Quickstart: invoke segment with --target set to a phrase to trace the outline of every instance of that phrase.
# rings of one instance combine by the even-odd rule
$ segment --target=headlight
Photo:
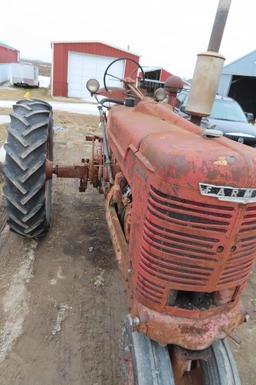
[[[86,87],[91,94],[91,95],[95,94],[98,90],[100,86],[99,82],[97,81],[99,80],[93,79],[89,79],[86,84]]]
[[[165,90],[163,88],[159,88],[155,90],[154,95],[155,99],[160,102],[161,101],[162,101],[166,98],[167,94]]]

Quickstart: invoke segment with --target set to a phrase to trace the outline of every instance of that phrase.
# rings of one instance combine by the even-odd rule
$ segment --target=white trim
[[[51,95],[53,98],[53,91],[54,75],[54,44],[52,47],[52,56],[51,71],[51,80],[50,78],[51,86]]]
[[[51,45],[58,44],[89,44],[87,43],[96,44],[102,44],[110,47],[135,56],[139,57],[140,60],[141,56],[138,54],[124,49],[111,44],[107,43],[103,41],[53,41],[52,40]]]

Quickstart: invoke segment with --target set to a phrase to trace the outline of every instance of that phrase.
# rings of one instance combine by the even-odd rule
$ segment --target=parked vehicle
[[[12,63],[11,74],[11,84],[18,87],[24,87],[24,88],[28,87],[34,88],[39,87],[39,78],[38,80],[39,71],[37,66],[33,64],[29,63],[14,63],[13,65]]]
[[[224,136],[228,137],[228,138],[253,147],[256,147],[256,127],[247,121],[249,120],[239,104],[233,99],[229,97],[224,97],[217,94],[213,105],[211,114],[208,118],[203,118],[200,125],[205,128],[213,128],[222,131]],[[176,111],[182,116],[189,119],[189,115],[186,111],[186,107],[189,93],[189,89],[183,89],[178,96],[178,100],[179,104]]]

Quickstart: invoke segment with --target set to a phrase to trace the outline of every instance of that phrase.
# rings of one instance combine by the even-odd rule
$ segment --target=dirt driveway
[[[78,192],[78,183],[71,180],[56,180],[54,184],[53,227],[47,238],[40,242],[26,241],[7,231],[2,232],[0,250],[0,385],[120,385],[120,364],[119,359],[120,337],[120,326],[126,311],[126,305],[104,216],[102,197],[90,189],[85,195]],[[76,124],[56,133],[56,161],[69,162],[79,162],[81,155],[85,153],[86,147],[83,143],[85,130],[80,130],[79,117]],[[96,125],[96,118],[84,118],[84,124],[90,132]],[[59,124],[64,119],[68,125],[70,116],[60,117]],[[68,136],[72,141],[67,143]]]
[[[54,180],[53,228],[47,237],[41,242],[25,241],[5,229],[0,238],[0,385],[121,385],[120,368],[120,341],[122,320],[127,311],[126,303],[105,220],[102,197],[90,189],[85,193],[78,193],[78,183],[71,180]],[[89,151],[84,142],[84,133],[94,131],[97,126],[97,118],[56,113],[55,117],[58,125],[66,129],[56,131],[55,148],[55,160],[68,163],[79,162],[82,155]],[[230,342],[239,364],[239,368],[243,385],[255,385],[256,320],[256,301],[255,297],[256,275],[253,274],[245,298],[252,316],[248,324],[243,326],[239,333],[243,342],[239,347]]]

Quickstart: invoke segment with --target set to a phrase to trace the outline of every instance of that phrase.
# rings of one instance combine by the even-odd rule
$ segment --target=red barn
[[[11,74],[11,64],[13,63],[17,63],[19,60],[19,52],[18,50],[7,45],[1,42],[0,43],[0,83],[10,80]]]
[[[17,63],[19,60],[19,52],[18,50],[7,45],[1,42],[0,43],[0,62],[1,64],[6,63]]]
[[[89,41],[79,42],[52,42],[53,57],[52,72],[52,95],[55,96],[90,98],[90,95],[86,88],[86,83],[89,78],[95,78],[99,80],[102,87],[103,83],[103,75],[106,68],[115,58],[124,57],[139,61],[140,57],[138,55],[102,42],[87,42]],[[120,77],[132,75],[132,77],[136,77],[136,66],[131,62],[120,61],[113,66],[111,73],[116,76]],[[116,79],[109,77],[107,79],[109,86],[120,86],[120,82]]]

